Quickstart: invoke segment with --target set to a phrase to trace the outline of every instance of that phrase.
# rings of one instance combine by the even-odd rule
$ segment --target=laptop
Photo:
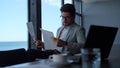
[[[101,50],[101,59],[107,59],[110,53],[110,51],[112,47],[115,37],[117,33],[118,28],[116,27],[102,26],[95,25],[91,25],[88,33],[84,47],[85,48],[100,48]]]

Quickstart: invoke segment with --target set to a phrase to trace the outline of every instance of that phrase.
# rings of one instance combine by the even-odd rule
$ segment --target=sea
[[[15,49],[24,48],[27,50],[28,46],[28,45],[27,41],[11,41],[13,42],[9,41],[11,42],[0,42],[0,51],[9,50]]]

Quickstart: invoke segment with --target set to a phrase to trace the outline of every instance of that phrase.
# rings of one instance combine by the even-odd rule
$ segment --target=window
[[[64,0],[65,5],[67,3],[71,3],[72,5],[72,0]]]
[[[26,26],[27,18],[27,0],[0,0],[0,11],[1,9],[0,14],[0,20],[1,18],[0,23],[0,32],[1,30],[0,35],[0,50],[6,50],[19,48],[23,48],[27,49],[27,30]]]
[[[42,28],[46,30],[52,31],[56,37],[56,32],[59,26],[60,27],[61,26],[61,22],[60,13],[61,15],[60,10],[61,4],[61,0],[42,0]]]

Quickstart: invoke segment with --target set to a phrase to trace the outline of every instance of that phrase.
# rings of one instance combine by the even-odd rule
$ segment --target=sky
[[[61,21],[60,14],[61,16],[60,11],[60,7],[61,5],[60,0],[41,0],[45,3],[42,4],[43,8],[42,6],[42,23],[43,29],[48,30],[53,32],[56,37],[56,32],[58,27],[61,26]],[[53,1],[54,1],[54,2],[53,3]]]
[[[27,41],[27,29],[26,25],[27,21],[27,0],[0,0],[0,42],[3,41]],[[42,0],[43,2],[42,7],[43,5],[42,10],[42,17],[43,29],[49,30],[52,31],[56,36],[56,32],[57,28],[61,25],[60,13],[59,9],[60,9],[61,4],[62,3],[58,2],[62,0]]]
[[[26,30],[27,31],[26,27],[27,17],[27,0],[0,0],[0,41],[23,41],[27,40],[27,34]]]

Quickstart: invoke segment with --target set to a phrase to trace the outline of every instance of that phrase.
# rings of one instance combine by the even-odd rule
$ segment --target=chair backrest
[[[5,51],[0,51],[0,67],[7,66],[20,63],[27,62],[28,61],[27,54],[24,48],[20,48],[20,49],[9,50]]]

